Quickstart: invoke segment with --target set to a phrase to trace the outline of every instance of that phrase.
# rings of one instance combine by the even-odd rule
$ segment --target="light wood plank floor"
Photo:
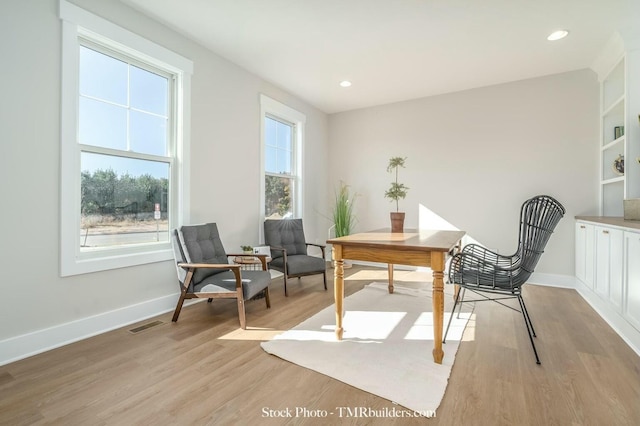
[[[477,304],[475,321],[470,322],[456,358],[446,393],[434,419],[337,417],[337,407],[363,407],[377,411],[399,409],[390,402],[265,353],[259,346],[260,340],[278,330],[287,330],[333,302],[331,277],[327,293],[323,289],[320,276],[291,280],[288,299],[283,295],[282,279],[275,279],[272,288],[272,309],[266,310],[263,300],[247,302],[247,322],[251,329],[239,333],[235,302],[222,300],[185,307],[178,323],[171,323],[171,313],[35,356],[0,368],[0,425],[62,424],[67,425],[137,425],[336,424],[531,425],[640,425],[640,359],[573,290],[531,286],[525,288],[525,296],[538,336],[536,341],[543,365],[536,366],[521,315],[490,302]],[[265,410],[291,410],[293,415],[295,408],[335,412],[328,418],[264,418]],[[346,294],[356,292],[372,279],[347,280]],[[163,323],[134,334],[128,330],[157,320]],[[372,268],[355,266],[345,274],[367,275]],[[385,272],[372,270],[372,276]]]

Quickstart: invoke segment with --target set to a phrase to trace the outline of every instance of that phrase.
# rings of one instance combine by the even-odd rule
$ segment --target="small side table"
[[[262,270],[262,264],[260,260],[256,257],[249,255],[244,256],[234,256],[233,263],[241,265],[241,269],[246,270]],[[269,266],[269,263],[272,259],[269,257],[266,258],[267,266],[267,270]]]

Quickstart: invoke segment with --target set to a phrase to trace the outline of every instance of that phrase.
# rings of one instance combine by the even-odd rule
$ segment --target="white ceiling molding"
[[[618,32],[615,32],[607,42],[593,62],[590,68],[598,74],[599,81],[602,81],[619,61],[624,54],[625,49],[624,42],[621,36]]]

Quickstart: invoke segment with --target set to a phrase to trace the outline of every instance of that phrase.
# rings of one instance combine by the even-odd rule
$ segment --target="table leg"
[[[433,304],[433,321],[434,343],[433,356],[434,362],[441,364],[444,356],[444,352],[442,348],[443,324],[444,302],[444,280],[445,254],[440,252],[431,252],[431,266],[433,273],[433,292],[432,296]]]
[[[334,293],[336,320],[336,329],[335,331],[337,340],[342,340],[343,334],[343,326],[342,322],[343,318],[344,283],[344,262],[342,258],[342,246],[333,244],[333,248],[334,272]]]
[[[394,291],[393,278],[394,269],[394,265],[392,264],[388,264],[388,291],[391,295]]]

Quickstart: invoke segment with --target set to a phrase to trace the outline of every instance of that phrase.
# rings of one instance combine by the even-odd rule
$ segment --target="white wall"
[[[332,115],[323,113],[115,0],[72,0],[88,10],[193,60],[191,143],[191,222],[217,221],[228,250],[257,240],[259,223],[259,93],[266,94],[306,114],[305,177],[305,228],[309,241],[325,241],[331,191],[324,183],[345,180],[359,195],[357,208],[360,230],[387,226],[391,204],[382,196],[391,179],[385,170],[388,157],[397,155],[408,156],[408,168],[401,171],[401,180],[412,189],[402,204],[408,215],[408,226],[415,226],[420,202],[487,245],[509,252],[515,245],[518,208],[526,196],[546,192],[558,198],[569,210],[541,263],[539,272],[573,275],[573,215],[597,213],[597,82],[588,70]],[[65,278],[59,277],[60,75],[60,25],[57,0],[4,0],[0,17],[0,55],[2,62],[0,125],[3,153],[0,157],[0,223],[4,224],[0,242],[0,313],[0,362],[35,350],[34,341],[54,347],[60,330],[62,341],[100,327],[102,317],[127,319],[137,305],[173,306],[177,289],[172,261]]]
[[[567,73],[330,115],[329,119],[330,171],[334,183],[342,179],[360,194],[356,202],[358,220],[357,231],[389,226],[389,212],[396,207],[383,197],[393,177],[386,172],[387,160],[393,156],[407,156],[406,169],[400,169],[400,181],[410,187],[408,197],[401,202],[401,209],[407,212],[405,227],[418,227],[419,205],[424,206],[487,246],[509,255],[516,247],[520,205],[525,199],[538,194],[548,194],[558,199],[567,209],[566,215],[557,228],[535,272],[574,276],[574,245],[573,216],[584,214],[597,214],[598,186],[598,85],[595,72],[584,70]]]
[[[78,324],[90,318],[158,299],[173,307],[177,298],[176,276],[172,261],[65,278],[59,277],[60,75],[61,28],[57,0],[4,0],[0,17],[0,55],[2,62],[0,125],[3,153],[0,158],[1,244],[0,264],[3,275],[0,281],[0,363],[11,358],[18,343],[26,345],[23,352],[33,351],[29,338],[14,339],[18,336],[31,336],[31,340],[44,339],[60,327],[67,340],[72,334],[88,331]],[[325,224],[320,225],[313,211],[326,202],[328,121],[325,114],[115,0],[72,0],[78,5],[92,12],[194,61],[192,84],[191,155],[191,223],[214,221],[218,223],[227,250],[239,250],[239,244],[258,244],[259,210],[259,137],[260,133],[259,94],[264,93],[304,113],[307,117],[305,155],[307,169],[305,229],[310,240],[325,238]]]

